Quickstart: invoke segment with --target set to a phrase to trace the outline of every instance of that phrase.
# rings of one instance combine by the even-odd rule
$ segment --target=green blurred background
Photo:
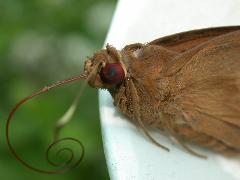
[[[0,180],[14,180],[31,179],[38,180],[43,179],[60,180],[71,179],[109,179],[103,151],[98,108],[98,99],[96,89],[88,88],[85,90],[76,113],[71,123],[65,127],[61,134],[61,137],[69,136],[77,138],[84,144],[86,153],[84,159],[76,169],[65,174],[57,175],[46,175],[36,173],[24,167],[12,157],[6,145],[5,136],[5,125],[8,113],[15,103],[25,96],[30,94],[35,90],[39,89],[55,81],[76,75],[81,73],[83,69],[83,63],[87,56],[91,56],[94,52],[102,47],[116,4],[116,0],[0,0],[0,7],[0,111]],[[53,136],[53,129],[56,121],[66,110],[73,100],[80,88],[82,82],[76,82],[71,85],[58,89],[52,91],[42,96],[37,98],[20,108],[15,115],[11,125],[11,138],[14,146],[20,156],[32,165],[45,169],[53,169],[45,162],[45,151],[49,143],[51,143]],[[68,157],[68,154],[63,154],[62,160]],[[75,151],[77,147],[74,146]]]

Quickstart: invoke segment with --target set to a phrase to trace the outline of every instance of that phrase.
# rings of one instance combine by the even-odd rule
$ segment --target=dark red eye
[[[108,63],[110,64],[106,64],[106,66],[102,68],[101,73],[101,77],[104,82],[111,84],[118,84],[125,78],[125,74],[123,69],[120,63]]]

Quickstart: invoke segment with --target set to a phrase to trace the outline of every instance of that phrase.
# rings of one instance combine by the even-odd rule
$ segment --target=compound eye
[[[110,84],[118,84],[123,81],[124,77],[125,79],[125,74],[121,64],[119,63],[108,63],[110,64],[106,64],[106,66],[102,68],[101,73],[101,77],[102,81]]]

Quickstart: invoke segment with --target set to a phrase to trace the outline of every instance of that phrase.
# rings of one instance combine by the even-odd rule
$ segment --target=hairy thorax
[[[109,90],[114,100],[114,104],[117,108],[131,119],[135,120],[136,115],[134,109],[134,103],[137,103],[140,109],[141,117],[144,123],[148,125],[157,127],[162,128],[165,114],[171,113],[171,111],[176,111],[168,105],[171,104],[171,99],[174,95],[175,83],[175,77],[165,77],[161,75],[161,71],[164,65],[164,60],[166,56],[172,57],[175,55],[170,52],[166,52],[166,50],[162,48],[162,54],[159,54],[159,49],[162,47],[147,47],[143,46],[138,48],[131,51],[126,49],[121,52],[123,64],[126,64],[125,68],[129,75],[117,88]],[[159,55],[164,57],[159,61]],[[134,98],[135,94],[138,98]]]

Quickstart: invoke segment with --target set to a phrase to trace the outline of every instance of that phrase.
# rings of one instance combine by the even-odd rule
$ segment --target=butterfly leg
[[[132,80],[133,79],[129,79],[128,81],[127,79],[128,85],[128,86],[130,89],[131,96],[132,98],[132,102],[131,102],[133,107],[134,117],[137,121],[138,121],[139,125],[147,137],[156,145],[167,151],[170,151],[169,148],[166,147],[162,145],[153,138],[149,133],[147,129],[141,119],[141,113],[139,103],[140,102],[138,93]]]
[[[207,159],[207,156],[201,154],[197,152],[196,152],[186,145],[181,139],[176,136],[173,136],[174,139],[177,144],[179,145],[188,152],[193,155],[204,159]]]

